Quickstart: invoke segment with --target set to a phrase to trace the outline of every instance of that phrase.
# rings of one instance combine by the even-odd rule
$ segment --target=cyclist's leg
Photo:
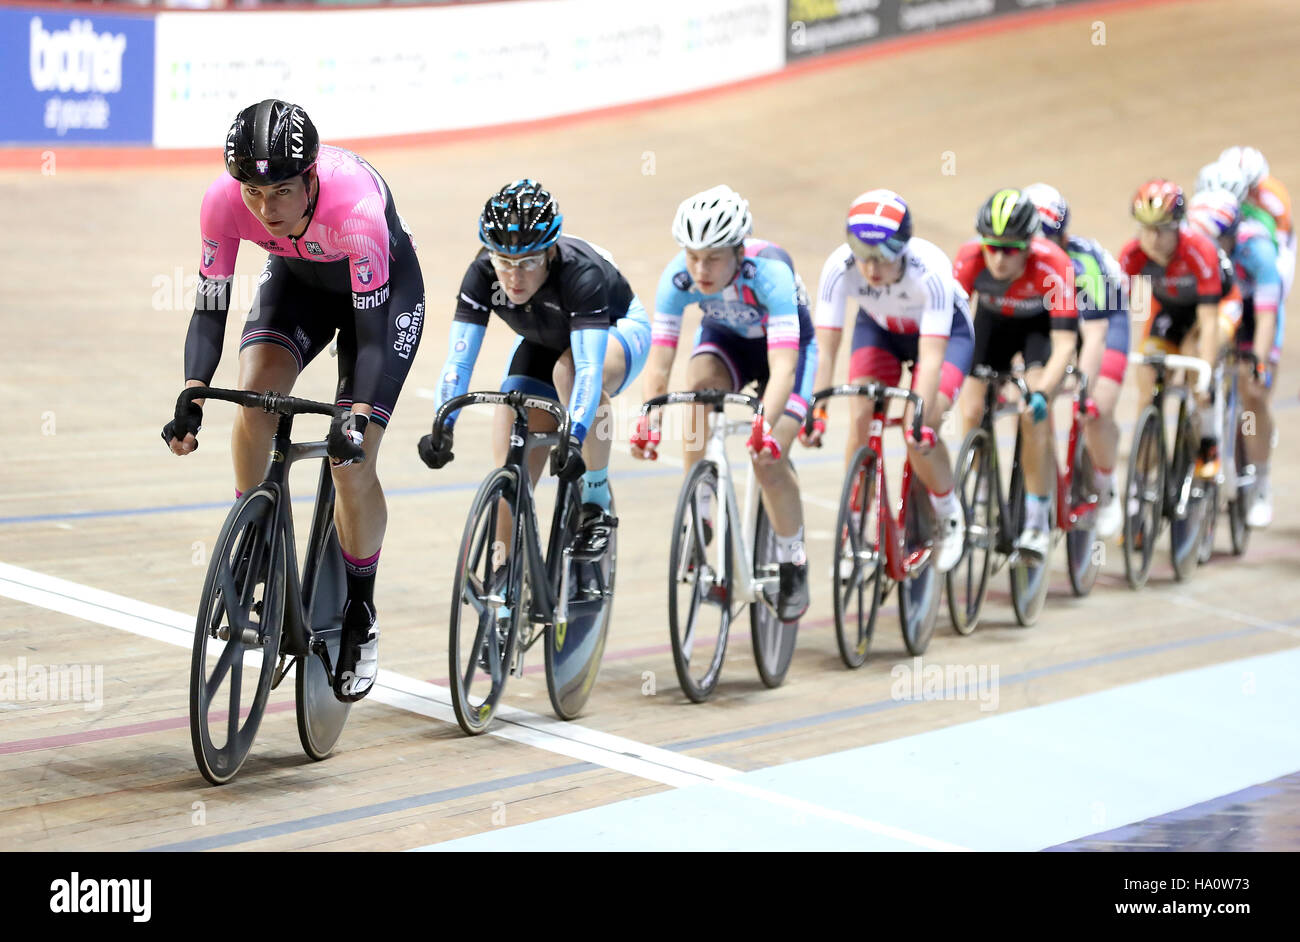
[[[369,419],[363,442],[365,461],[331,469],[336,496],[334,519],[345,568],[348,591],[335,685],[336,696],[358,701],[369,692],[377,678],[377,616],[373,593],[387,522],[386,500],[377,472],[378,453],[412,360],[418,351],[422,331],[425,299],[422,275],[413,251],[409,247],[399,250],[390,269],[390,304],[394,326],[401,331],[399,351],[397,336],[386,337],[383,377],[372,398]],[[356,317],[346,294],[336,299],[338,334],[338,381],[336,404],[352,409],[358,348]],[[317,319],[325,320],[323,307],[316,312]]]
[[[1025,489],[1024,526],[1016,544],[1022,551],[1045,558],[1050,548],[1051,495],[1054,471],[1050,420],[1035,422],[1031,411],[1027,409],[1020,415],[1021,452],[1020,457]],[[1024,357],[1024,380],[1032,390],[1041,382],[1043,370],[1051,356],[1052,344],[1049,317],[1044,315],[1017,324],[1014,332],[1009,330],[1007,346],[1001,351],[1008,361],[1017,349]]]
[[[982,422],[987,382],[969,376],[961,387],[957,401],[963,424],[962,431],[963,438]],[[974,338],[973,342],[972,365],[983,365],[997,369],[991,358],[994,353],[994,335],[999,325],[1000,316],[977,310],[973,320]],[[1005,368],[1010,368],[1008,360]]]
[[[331,320],[311,316],[314,310],[333,301],[330,296],[300,282],[278,256],[269,256],[240,338],[238,388],[289,393],[302,369],[328,342],[335,332]],[[259,409],[240,408],[236,410],[232,435],[232,452],[237,492],[248,490],[262,480],[266,469],[269,446],[278,418]]]
[[[867,315],[859,310],[853,333],[849,369],[849,382],[856,385],[877,382],[896,387],[901,378],[903,354],[896,350],[888,332]],[[850,423],[845,455],[846,468],[857,452],[868,441],[873,403],[864,397],[855,396],[849,398]]]
[[[738,391],[750,380],[742,376],[741,365],[737,362],[736,348],[745,341],[728,331],[703,325],[697,333],[696,343],[687,365],[687,385],[690,390],[723,389]],[[683,458],[686,472],[704,456],[708,441],[708,408],[696,405],[686,410],[683,432]]]

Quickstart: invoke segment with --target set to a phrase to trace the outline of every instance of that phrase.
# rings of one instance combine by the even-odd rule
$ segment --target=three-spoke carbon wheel
[[[277,660],[285,611],[287,569],[283,534],[276,525],[276,493],[271,487],[260,487],[245,493],[231,510],[211,556],[200,604],[192,652],[190,687],[190,725],[193,750],[200,773],[214,785],[226,784],[236,776],[251,750],[267,704]]]

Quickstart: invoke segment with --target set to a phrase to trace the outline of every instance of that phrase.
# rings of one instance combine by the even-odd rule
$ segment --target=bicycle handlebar
[[[804,423],[805,432],[810,435],[813,431],[814,407],[820,402],[838,396],[863,396],[879,401],[889,398],[906,400],[914,404],[913,433],[913,440],[920,441],[923,435],[924,401],[920,395],[910,390],[874,382],[865,384],[842,384],[830,387],[814,393]]]
[[[759,416],[764,415],[764,405],[760,398],[722,390],[715,389],[683,392],[673,392],[652,398],[644,403],[640,411],[641,416],[647,415],[651,409],[670,404],[696,404],[720,406],[730,403],[749,407]]]
[[[534,409],[546,412],[554,417],[559,424],[558,436],[562,443],[568,440],[570,428],[570,416],[568,410],[556,400],[530,395],[517,391],[504,392],[494,391],[466,392],[444,402],[435,415],[432,425],[431,435],[436,445],[440,445],[444,433],[450,437],[454,436],[453,428],[444,425],[449,414],[466,406],[483,404],[504,405],[510,407],[526,422],[527,418],[524,409]]]
[[[1211,382],[1213,368],[1208,362],[1196,357],[1168,354],[1144,354],[1130,351],[1129,362],[1152,366],[1159,372],[1169,369],[1191,370],[1197,373],[1195,388],[1196,392],[1202,394],[1208,391]]]
[[[290,396],[270,391],[260,393],[249,390],[235,390],[205,387],[191,387],[182,391],[176,403],[176,415],[179,420],[184,408],[197,399],[210,399],[230,402],[249,408],[262,408],[265,412],[283,415],[315,414],[339,417],[349,410],[344,407]]]
[[[1016,385],[1024,401],[1028,403],[1031,393],[1022,376],[1014,373],[1002,373],[994,370],[990,367],[981,364],[973,367],[970,375],[978,379],[999,383],[1010,382]]]

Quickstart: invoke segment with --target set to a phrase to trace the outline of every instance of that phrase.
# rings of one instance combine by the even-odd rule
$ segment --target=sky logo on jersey
[[[355,266],[357,279],[364,285],[369,285],[373,278],[373,273],[370,266],[370,261],[369,257],[363,257],[358,259]]]
[[[219,243],[211,240],[203,239],[202,253],[203,261],[203,265],[206,269],[211,266],[215,260],[216,255],[219,248]]]

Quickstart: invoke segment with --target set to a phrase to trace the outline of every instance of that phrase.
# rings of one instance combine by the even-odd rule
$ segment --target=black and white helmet
[[[673,237],[684,248],[696,250],[741,246],[752,230],[752,219],[747,201],[728,186],[720,185],[695,195],[682,202],[678,208],[673,225]]]

